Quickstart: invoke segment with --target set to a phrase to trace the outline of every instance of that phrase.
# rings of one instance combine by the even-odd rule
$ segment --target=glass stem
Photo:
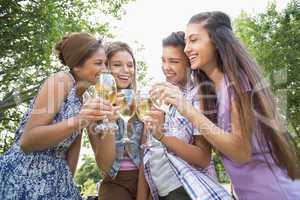
[[[106,126],[107,125],[109,121],[107,116],[105,116],[104,120],[103,118],[103,122]]]
[[[127,131],[128,120],[124,120],[124,134],[123,138],[125,139],[126,138],[127,140],[128,136]]]
[[[104,131],[107,132],[109,128],[109,121],[107,116],[105,116],[104,120],[103,118]]]

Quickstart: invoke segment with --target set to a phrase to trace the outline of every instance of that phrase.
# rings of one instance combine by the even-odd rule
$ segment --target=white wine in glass
[[[137,98],[142,98],[137,100],[137,115],[140,120],[143,121],[145,116],[150,112],[152,104],[152,102],[150,98],[147,98],[143,99],[143,97],[139,97]]]
[[[112,104],[115,104],[117,97],[117,88],[116,83],[114,78],[110,73],[106,72],[102,72],[98,78],[95,86],[95,94],[96,96],[108,101]],[[112,128],[117,129],[117,125],[115,124],[110,124],[108,123],[108,119],[107,117],[103,120],[103,124],[99,124],[95,127],[95,131],[99,133],[100,132],[109,129],[107,128]]]
[[[113,76],[111,74],[107,73],[102,73],[97,80],[97,82],[95,86],[95,89],[97,96],[102,98],[108,101],[112,104],[113,104],[116,102],[117,94],[117,90],[116,83]]]
[[[152,102],[149,93],[149,91],[144,89],[145,90],[140,90],[137,96],[137,114],[138,118],[142,121],[145,121],[145,117],[151,110]],[[151,124],[148,124],[148,128],[146,138],[146,143],[141,145],[142,148],[149,148],[153,146],[154,146],[152,133],[152,129]]]
[[[120,106],[119,112],[120,116],[124,121],[124,133],[121,141],[122,143],[126,143],[131,142],[131,141],[128,136],[127,129],[128,122],[131,117],[135,114],[136,110],[136,106],[134,90],[132,89],[123,89],[119,91],[124,95],[123,100],[120,104],[119,106]]]

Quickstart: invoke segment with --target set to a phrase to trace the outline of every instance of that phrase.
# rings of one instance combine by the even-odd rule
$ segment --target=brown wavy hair
[[[90,58],[99,48],[104,48],[103,43],[102,45],[102,40],[98,40],[88,33],[82,32],[74,32],[66,35],[57,43],[56,44],[54,48],[54,51],[58,58],[61,63],[62,64],[68,66],[71,71],[74,67],[78,67],[84,64],[86,60]]]

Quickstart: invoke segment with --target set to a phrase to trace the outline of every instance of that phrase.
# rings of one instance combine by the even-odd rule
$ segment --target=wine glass
[[[174,125],[174,120],[172,119],[170,111],[171,105],[166,103],[164,100],[161,100],[159,99],[160,95],[160,90],[156,89],[154,91],[154,95],[153,95],[151,100],[152,100],[154,107],[164,112],[166,117],[165,121],[168,122],[168,126],[165,122],[164,127],[166,131],[176,131],[176,127]],[[171,123],[171,127],[170,125]]]
[[[121,89],[120,91],[124,96],[122,101],[119,106],[120,106],[120,108],[119,112],[120,116],[124,121],[124,132],[123,136],[121,140],[121,143],[127,143],[131,142],[130,138],[128,136],[127,128],[129,119],[135,114],[136,109],[135,94],[133,89]]]
[[[137,115],[140,120],[143,121],[145,120],[145,116],[149,113],[151,109],[152,103],[149,93],[150,92],[146,89],[139,91],[137,97]],[[141,145],[142,148],[149,148],[153,146],[154,146],[151,124],[148,124],[149,130],[148,129],[146,144]]]
[[[108,101],[112,104],[114,104],[116,102],[117,94],[117,88],[115,80],[113,76],[108,72],[102,72],[98,78],[97,77],[97,81],[94,87],[95,87],[95,93],[96,97],[100,97],[103,99]],[[109,123],[107,116],[106,116],[102,124],[98,124],[95,128],[95,132],[97,133],[105,131],[109,129],[109,128],[116,129],[119,127],[114,123]]]
[[[167,113],[170,107],[170,105],[165,103],[164,100],[160,100],[159,97],[161,95],[157,94],[160,92],[156,90],[155,93],[156,93],[154,98],[151,99],[153,103],[154,107],[166,113]]]

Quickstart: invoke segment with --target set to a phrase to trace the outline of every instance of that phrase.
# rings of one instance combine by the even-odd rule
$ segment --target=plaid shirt
[[[165,154],[168,159],[171,168],[176,175],[179,180],[192,200],[227,200],[232,198],[228,192],[218,183],[212,178],[208,174],[207,169],[197,169],[178,157],[172,152],[168,152],[165,146],[163,146]],[[171,106],[166,116],[165,127],[168,130],[175,126],[177,131],[167,131],[164,135],[171,135],[176,137],[189,144],[193,144],[194,140],[194,128],[192,124],[184,117],[177,111],[175,107]],[[148,183],[153,200],[158,200],[159,198],[158,190],[153,179],[151,175],[150,164],[150,158],[152,153],[156,153],[150,148],[149,148],[144,151],[144,156],[143,160],[144,164],[144,172],[146,180]],[[200,108],[199,99],[195,98],[197,93],[197,89],[193,86],[188,89],[183,89],[182,91],[187,100],[192,103],[195,108]]]

